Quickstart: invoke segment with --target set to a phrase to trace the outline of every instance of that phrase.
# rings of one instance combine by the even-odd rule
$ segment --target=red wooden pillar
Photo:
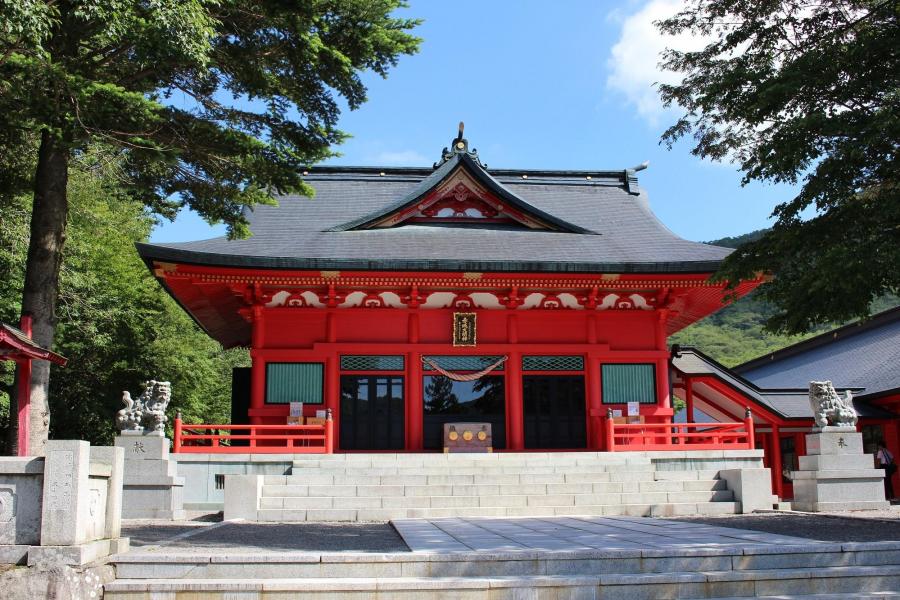
[[[408,352],[406,356],[407,391],[405,404],[406,412],[406,450],[411,451],[421,451],[423,447],[423,426],[424,412],[423,379],[421,356],[420,352]],[[408,341],[410,345],[419,344],[420,330],[420,319],[418,311],[412,311],[408,318]],[[417,290],[413,290],[414,306],[418,306]]]
[[[334,353],[326,357],[324,366],[325,370],[324,403],[324,408],[331,411],[333,423],[333,429],[332,442],[334,448],[340,448],[339,442],[340,432],[340,364],[339,357]]]
[[[774,479],[775,494],[782,500],[784,500],[783,493],[782,458],[781,454],[780,433],[779,425],[773,424],[771,435],[772,442],[771,447],[772,451],[771,456],[771,462]]]
[[[18,367],[17,374],[17,405],[18,409],[17,420],[18,425],[17,436],[17,456],[28,456],[30,451],[30,404],[32,361],[28,358],[16,361]],[[20,321],[20,330],[30,339],[32,335],[32,316],[28,314],[22,314]]]
[[[588,316],[587,337],[587,344],[597,344],[597,314],[591,314]]]
[[[406,449],[412,451],[421,451],[423,447],[423,425],[424,413],[423,380],[421,357],[419,352],[409,352],[407,356],[408,365],[407,367],[408,379],[406,404],[407,424]]]
[[[263,306],[256,304],[250,308],[250,324],[253,329],[250,338],[250,408],[255,409],[264,408],[266,401],[266,361],[262,353],[263,342],[265,335],[263,320]],[[261,425],[263,421],[261,416],[250,416],[250,425]]]
[[[264,337],[263,322],[263,307],[255,304],[251,309],[251,324],[252,328],[251,341],[251,388],[250,409],[260,409],[264,407],[265,401],[266,366],[262,350]],[[261,416],[251,416],[249,420],[251,425],[263,424]]]
[[[668,356],[657,359],[657,391],[658,405],[663,408],[667,408],[671,407],[669,376],[669,360]],[[666,308],[658,311],[657,332],[657,350],[668,351],[666,332],[666,325],[669,311]]]
[[[265,360],[260,350],[256,349],[251,349],[251,388],[250,409],[260,409],[264,407],[265,391]],[[249,420],[251,424],[263,424],[260,416],[251,416]]]
[[[586,361],[585,368],[588,409],[588,430],[590,434],[589,448],[593,450],[602,450],[604,434],[603,427],[603,422],[601,417],[602,407],[600,391],[599,365],[599,361],[590,356],[586,356]]]
[[[695,422],[694,413],[694,402],[692,384],[692,379],[689,377],[685,377],[685,388],[686,420],[689,424]]]
[[[523,394],[521,364],[521,355],[516,352],[511,352],[506,363],[507,371],[507,448],[513,450],[524,450],[523,403]]]
[[[28,456],[30,449],[29,443],[30,433],[30,390],[32,363],[31,359],[16,360],[18,366],[17,375],[17,387],[18,393],[17,397],[18,415],[17,420],[18,424],[17,441],[18,439],[17,456]]]

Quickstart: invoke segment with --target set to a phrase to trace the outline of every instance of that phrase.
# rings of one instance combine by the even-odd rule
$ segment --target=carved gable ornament
[[[468,169],[460,165],[447,177],[415,202],[370,223],[365,228],[380,228],[393,227],[407,223],[497,223],[516,224],[529,229],[551,231],[560,231],[559,227],[503,200],[476,179]]]
[[[441,161],[435,164],[433,173],[421,181],[419,185],[392,204],[354,221],[335,227],[331,231],[344,231],[382,229],[417,223],[471,225],[493,223],[516,226],[530,230],[588,234],[595,233],[561,219],[534,206],[502,184],[487,172],[486,167],[479,159],[475,150],[469,150],[468,141],[462,137],[462,123],[459,134],[443,152]]]

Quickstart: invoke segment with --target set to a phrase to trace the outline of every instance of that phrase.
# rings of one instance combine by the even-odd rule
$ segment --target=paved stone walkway
[[[804,545],[820,543],[809,539],[762,532],[643,517],[550,517],[546,518],[454,518],[393,520],[392,524],[412,551],[430,553],[466,551],[499,552],[544,550],[551,551],[642,549],[682,549],[722,547]]]

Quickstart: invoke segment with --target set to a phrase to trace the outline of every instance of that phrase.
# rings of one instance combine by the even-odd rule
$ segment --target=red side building
[[[754,417],[755,446],[765,450],[765,465],[772,469],[773,489],[781,498],[793,498],[792,472],[799,468],[798,457],[806,454],[806,436],[816,426],[808,397],[809,382],[830,380],[842,396],[850,391],[859,419],[857,426],[863,437],[865,453],[874,455],[881,443],[896,457],[900,457],[900,306],[875,315],[866,320],[845,325],[729,369],[694,348],[673,348],[672,377],[674,393],[686,402],[685,421],[734,421],[749,405]],[[893,490],[900,490],[900,477],[896,472],[893,476]]]
[[[247,214],[253,236],[242,240],[215,239],[175,244],[139,244],[138,251],[164,287],[208,334],[227,347],[249,346],[252,358],[247,417],[251,424],[284,424],[290,402],[302,401],[307,417],[327,408],[334,414],[335,451],[429,450],[441,448],[443,423],[451,421],[491,422],[494,447],[501,450],[605,448],[604,419],[610,409],[625,413],[628,402],[637,403],[643,423],[672,422],[672,386],[667,336],[723,307],[723,286],[709,281],[729,249],[679,239],[653,216],[634,169],[611,171],[543,171],[488,169],[460,133],[433,168],[316,167],[303,174],[317,192],[315,199],[285,195],[276,206],[257,206]],[[742,282],[736,293],[743,296],[761,282]],[[453,380],[440,374],[473,375],[470,381]]]

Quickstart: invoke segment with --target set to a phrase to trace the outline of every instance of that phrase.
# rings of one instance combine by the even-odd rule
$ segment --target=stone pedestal
[[[159,519],[178,520],[184,518],[183,501],[184,478],[176,476],[177,464],[169,459],[169,440],[160,433],[124,433],[115,439],[115,445],[124,449],[125,455],[122,517],[126,519]]]
[[[806,436],[807,455],[799,458],[799,470],[793,472],[794,499],[791,506],[797,510],[815,512],[850,510],[887,509],[891,505],[885,499],[883,483],[884,473],[883,469],[874,469],[874,457],[863,453],[862,435],[851,427],[825,427]]]

